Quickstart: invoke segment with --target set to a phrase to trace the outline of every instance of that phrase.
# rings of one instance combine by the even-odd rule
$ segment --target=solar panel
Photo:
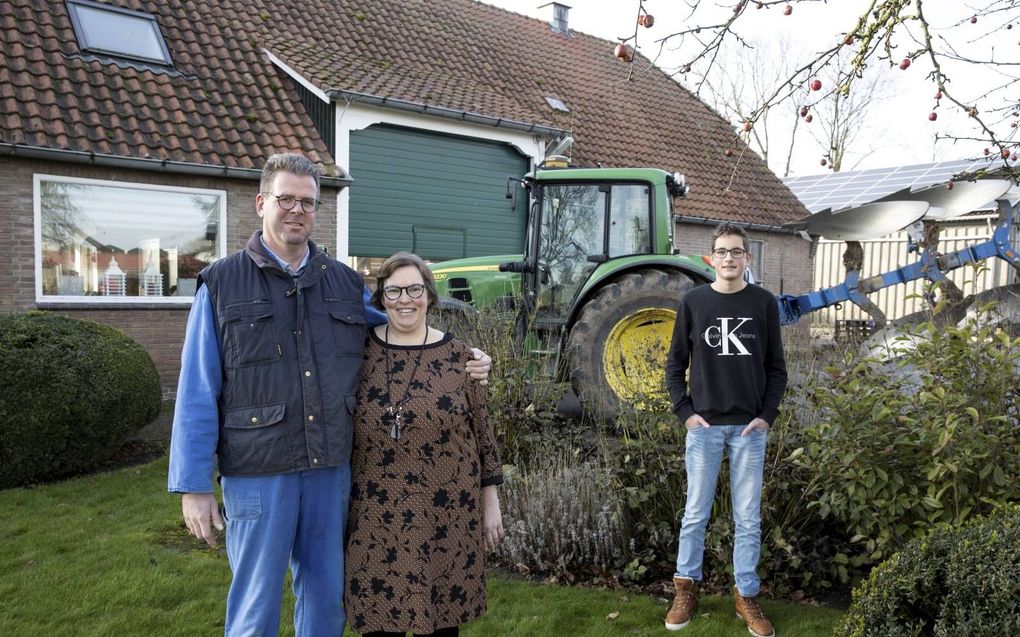
[[[812,213],[830,208],[836,211],[850,207],[866,205],[904,188],[916,189],[947,182],[956,175],[994,168],[995,158],[982,158],[971,160],[958,160],[935,163],[845,172],[835,172],[786,178],[784,182]]]

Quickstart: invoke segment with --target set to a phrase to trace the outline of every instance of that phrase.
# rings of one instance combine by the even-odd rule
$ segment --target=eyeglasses
[[[423,284],[413,284],[408,286],[385,286],[382,291],[384,297],[389,300],[396,301],[401,297],[402,293],[406,291],[408,298],[415,299],[421,298],[427,287]]]
[[[299,199],[292,195],[278,195],[267,192],[262,194],[270,196],[276,199],[277,203],[281,209],[288,212],[293,210],[300,200],[300,211],[306,214],[314,214],[317,210],[320,204],[319,200],[311,199]]]
[[[747,251],[741,248],[726,249],[724,248],[717,248],[712,250],[712,255],[717,258],[724,259],[729,254],[735,259],[743,258],[747,253]]]

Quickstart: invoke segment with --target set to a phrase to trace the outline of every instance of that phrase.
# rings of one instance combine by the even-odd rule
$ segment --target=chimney
[[[549,21],[552,31],[564,34],[569,34],[569,11],[571,7],[563,3],[553,1],[538,7],[545,15],[549,16]]]

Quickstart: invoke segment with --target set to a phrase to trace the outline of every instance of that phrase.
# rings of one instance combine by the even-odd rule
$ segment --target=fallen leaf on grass
[[[617,610],[613,612],[609,613],[606,617],[607,620],[614,620],[618,618],[620,614]]]

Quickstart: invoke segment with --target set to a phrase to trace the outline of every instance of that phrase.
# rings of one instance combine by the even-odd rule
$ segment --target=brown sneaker
[[[757,603],[754,597],[742,597],[735,585],[733,589],[737,617],[743,620],[747,626],[750,633],[756,637],[774,637],[775,633],[774,628]]]
[[[692,578],[674,577],[675,596],[672,605],[665,618],[665,628],[670,631],[678,631],[685,627],[692,617],[697,607],[697,585]]]

